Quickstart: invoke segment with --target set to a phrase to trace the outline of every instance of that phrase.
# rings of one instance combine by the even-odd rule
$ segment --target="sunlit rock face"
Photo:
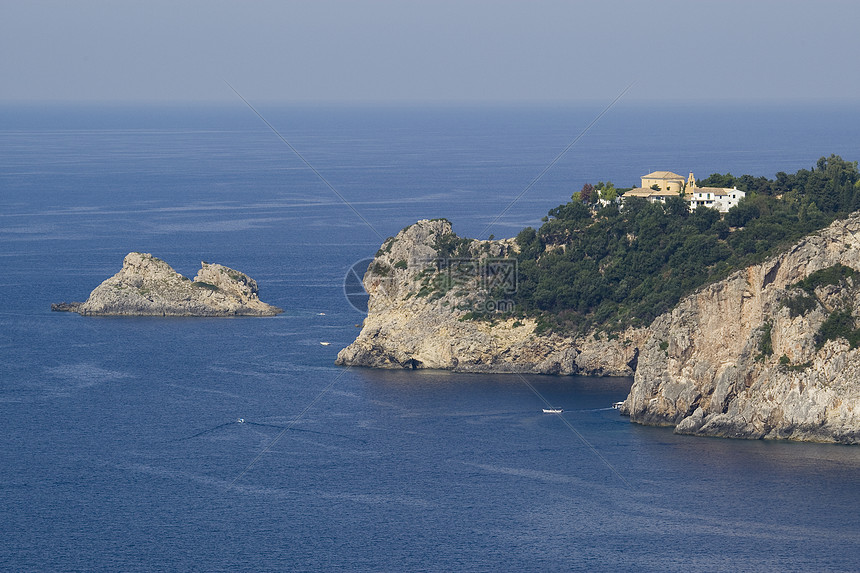
[[[257,282],[245,274],[221,265],[204,263],[193,281],[176,272],[165,262],[149,254],[133,252],[125,257],[122,269],[93,290],[86,302],[55,309],[75,311],[83,315],[185,316],[273,316],[283,311],[259,300]]]
[[[650,334],[642,346],[634,384],[622,410],[636,423],[674,426],[677,433],[727,437],[781,439],[850,443],[860,443],[860,349],[853,349],[845,337],[822,337],[822,325],[835,313],[856,318],[860,313],[860,274],[804,290],[793,286],[813,273],[840,264],[860,271],[860,215],[855,215],[799,242],[793,247],[759,265],[744,269],[683,299],[675,309],[657,318],[649,328]]]

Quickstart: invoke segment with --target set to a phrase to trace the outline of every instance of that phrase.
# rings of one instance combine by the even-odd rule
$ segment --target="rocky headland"
[[[132,316],[183,316],[214,317],[247,316],[274,316],[283,310],[259,300],[257,282],[243,273],[221,265],[203,262],[195,278],[191,280],[178,273],[164,261],[146,253],[133,252],[127,255],[119,272],[96,287],[85,302],[52,304],[52,310],[77,312],[82,315],[103,316],[117,315]]]
[[[860,316],[860,274],[853,271],[860,268],[860,215],[856,214],[845,220],[838,220],[819,233],[806,237],[789,249],[757,265],[744,269],[683,299],[672,311],[660,316],[650,325],[648,338],[643,345],[633,387],[621,410],[641,424],[674,426],[676,433],[742,438],[786,439],[860,444],[860,348],[860,329],[853,329],[854,319]]]
[[[505,305],[506,280],[515,279],[514,259],[517,247],[513,239],[479,241],[461,238],[454,234],[449,220],[420,220],[384,242],[364,278],[364,286],[369,295],[368,313],[358,338],[338,354],[337,364],[382,368],[445,369],[462,372],[525,373],[608,376],[631,376],[636,366],[638,347],[644,340],[644,329],[631,329],[611,339],[602,334],[576,338],[539,332],[537,322],[530,318],[491,321],[471,319],[471,315],[492,305]],[[493,289],[502,296],[487,297]]]
[[[634,384],[621,412],[640,424],[673,426],[678,433],[714,436],[860,443],[860,348],[860,329],[853,330],[853,318],[860,314],[860,267],[860,215],[855,214],[826,228],[765,261],[697,290],[646,328],[630,329],[612,336],[596,332],[574,338],[541,330],[533,318],[472,320],[475,309],[486,309],[490,290],[499,295],[500,287],[486,282],[500,273],[488,272],[497,261],[512,261],[518,247],[513,239],[482,241],[456,237],[447,220],[419,221],[383,244],[363,280],[370,297],[368,315],[356,340],[338,354],[337,364],[389,368],[431,368],[470,372],[512,372],[570,375],[635,375]]]

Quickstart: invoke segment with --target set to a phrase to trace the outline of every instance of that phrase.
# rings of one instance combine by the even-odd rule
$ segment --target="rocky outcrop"
[[[677,433],[713,436],[860,443],[860,347],[860,277],[860,217],[859,213],[805,239],[785,251],[684,298],[673,310],[660,316],[646,329],[630,330],[611,340],[602,335],[574,338],[542,333],[533,319],[473,320],[473,315],[506,305],[505,265],[513,264],[516,247],[514,240],[477,241],[457,237],[446,220],[419,221],[384,243],[363,279],[370,297],[368,314],[358,339],[338,354],[337,364],[388,368],[434,368],[460,371],[603,375],[635,375],[634,385],[621,410],[639,424],[674,426]]]
[[[834,271],[836,264],[860,270],[860,215],[855,215],[801,241],[792,248],[757,265],[738,272],[683,299],[675,309],[657,318],[649,328],[650,334],[642,346],[633,387],[621,410],[637,423],[674,426],[676,433],[741,438],[758,438],[860,443],[860,349],[853,348],[844,335],[860,338],[860,330],[853,331],[853,319],[860,316],[860,274]],[[806,280],[805,291],[795,285],[808,277],[819,280]]]
[[[283,311],[259,300],[257,282],[243,273],[218,264],[203,263],[194,280],[190,280],[178,273],[165,262],[149,254],[133,252],[127,255],[119,272],[96,287],[85,303],[62,303],[52,306],[52,310],[65,310],[87,315],[180,316],[201,316],[212,317],[235,316],[273,316]]]
[[[630,376],[635,368],[639,342],[644,341],[645,331],[632,329],[611,340],[604,335],[574,338],[551,334],[539,334],[535,319],[473,320],[475,316],[500,308],[509,309],[513,303],[510,297],[516,286],[515,240],[481,241],[461,238],[454,234],[448,220],[421,220],[385,242],[364,277],[364,287],[369,294],[368,315],[356,340],[338,354],[337,364],[387,368],[426,368],[473,372],[609,375]]]

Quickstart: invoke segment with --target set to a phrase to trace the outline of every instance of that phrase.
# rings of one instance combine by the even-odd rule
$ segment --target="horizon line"
[[[448,108],[453,107],[560,107],[605,104],[605,98],[597,97],[565,100],[561,99],[421,99],[290,99],[254,98],[255,103],[261,105],[307,107],[393,107],[397,108],[418,107]],[[236,103],[229,99],[25,99],[0,99],[0,106],[6,107],[41,106],[148,106],[152,107],[196,105],[214,107],[234,107]],[[658,105],[676,106],[739,105],[834,105],[847,104],[860,105],[860,101],[852,97],[790,98],[771,99],[765,98],[716,98],[712,99],[666,98],[639,98],[630,98],[623,104],[627,106]]]

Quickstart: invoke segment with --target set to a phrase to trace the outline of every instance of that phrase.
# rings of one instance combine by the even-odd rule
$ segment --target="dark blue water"
[[[601,108],[485,109],[259,108],[266,117],[367,221],[366,225],[246,108],[5,108],[0,113],[0,361],[0,570],[636,570],[655,571],[856,570],[860,561],[860,449],[843,446],[732,441],[674,436],[669,430],[631,425],[607,406],[626,395],[631,379],[527,378],[547,400],[566,409],[563,418],[541,414],[542,401],[517,377],[345,369],[332,366],[336,353],[353,339],[362,316],[345,301],[341,282],[350,265],[373,254],[383,238],[418,219],[447,216],[462,235],[478,235],[593,118]],[[857,130],[860,108],[682,108],[618,105],[487,232],[507,236],[538,219],[589,180],[631,185],[652,169],[765,175],[811,167],[821,154],[860,158]],[[123,255],[132,250],[151,252],[192,276],[202,259],[234,266],[259,280],[262,299],[286,309],[273,319],[101,319],[49,312],[50,302],[79,299],[120,268]]]

